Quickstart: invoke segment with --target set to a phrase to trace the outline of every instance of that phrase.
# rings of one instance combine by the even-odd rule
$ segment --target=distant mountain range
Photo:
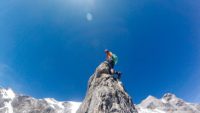
[[[173,94],[167,93],[160,99],[158,99],[152,96],[149,96],[138,105],[137,104],[137,109],[139,112],[140,113],[200,113],[200,104],[195,104],[186,102],[183,100],[177,97]]]
[[[70,101],[66,102],[62,102],[56,101],[56,100],[52,98],[36,99],[32,97],[28,96],[15,94],[11,89],[8,89],[0,88],[0,113],[75,113],[81,103],[77,102],[72,102]]]
[[[94,73],[90,78],[88,82],[88,89],[86,93],[85,99],[81,102],[65,101],[58,101],[52,98],[37,99],[30,96],[27,96],[14,93],[10,88],[6,89],[4,88],[0,88],[0,113],[200,113],[200,104],[195,104],[187,102],[177,97],[173,94],[168,93],[164,95],[160,100],[152,96],[149,96],[139,104],[135,105],[132,101],[131,97],[128,94],[124,89],[125,89],[121,81],[113,77],[109,72],[110,68],[108,62],[102,62],[96,69]]]
[[[11,89],[8,89],[0,88],[0,113],[76,113],[76,111],[79,107],[81,103],[81,102],[64,101],[62,102],[56,101],[55,99],[51,98],[38,99],[28,96],[15,94]],[[195,104],[186,102],[182,99],[178,98],[173,94],[168,93],[164,95],[161,99],[158,99],[152,96],[149,96],[139,104],[135,106],[138,111],[138,113],[200,113],[200,104]]]

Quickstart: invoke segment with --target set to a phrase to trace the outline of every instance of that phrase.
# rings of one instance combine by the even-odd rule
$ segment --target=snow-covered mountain
[[[195,104],[189,103],[177,97],[173,94],[168,93],[164,95],[160,100],[152,96],[149,96],[138,105],[134,105],[131,98],[126,91],[121,81],[113,77],[110,73],[110,67],[107,62],[102,62],[96,69],[94,73],[90,78],[88,82],[88,89],[85,98],[81,104],[81,102],[65,101],[60,102],[52,98],[37,99],[30,96],[20,95],[13,92],[10,88],[6,89],[4,88],[0,88],[0,113],[77,113],[133,113],[200,113],[200,104]]]
[[[10,88],[8,89],[0,88],[0,113],[76,113],[76,111],[79,107],[81,103],[81,102],[66,101],[60,102],[52,98],[38,99],[28,96],[15,94]],[[160,99],[158,99],[152,96],[149,96],[139,104],[136,107],[139,113],[200,113],[200,104],[195,104],[186,102],[183,100],[177,97],[173,94],[167,93]]]
[[[0,113],[76,113],[76,111],[81,103],[79,102],[73,102],[69,101],[63,102],[56,101],[56,100],[52,98],[38,99],[33,98],[33,97],[21,95],[16,94],[10,89],[8,89],[0,88]]]
[[[200,113],[200,104],[194,104],[186,102],[183,100],[177,97],[173,94],[167,93],[160,99],[158,99],[152,96],[149,96],[138,105],[137,104],[137,108],[139,113]]]

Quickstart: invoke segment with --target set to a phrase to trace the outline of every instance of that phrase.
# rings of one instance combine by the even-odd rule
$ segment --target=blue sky
[[[17,92],[33,96],[37,98],[51,97],[60,100],[70,100],[81,101],[85,95],[88,79],[92,74],[97,66],[105,59],[104,49],[110,49],[119,56],[119,62],[115,69],[123,71],[122,81],[127,91],[133,98],[136,103],[138,103],[149,95],[153,95],[159,98],[165,93],[169,92],[174,93],[179,97],[191,102],[200,103],[200,44],[200,2],[197,0],[167,0],[95,0],[36,0],[0,0],[0,85],[3,87],[10,87]]]

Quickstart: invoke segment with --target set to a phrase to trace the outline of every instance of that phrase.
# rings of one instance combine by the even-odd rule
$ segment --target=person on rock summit
[[[106,61],[108,64],[110,68],[110,70],[109,70],[111,75],[115,75],[114,74],[118,75],[117,78],[120,79],[121,77],[121,72],[117,71],[116,71],[113,69],[115,65],[116,65],[118,61],[118,57],[110,51],[106,49],[105,48],[106,57]]]

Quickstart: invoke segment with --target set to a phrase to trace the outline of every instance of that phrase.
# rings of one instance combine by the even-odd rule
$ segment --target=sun
[[[92,21],[93,19],[93,15],[92,14],[88,12],[86,15],[86,19],[89,21]]]

